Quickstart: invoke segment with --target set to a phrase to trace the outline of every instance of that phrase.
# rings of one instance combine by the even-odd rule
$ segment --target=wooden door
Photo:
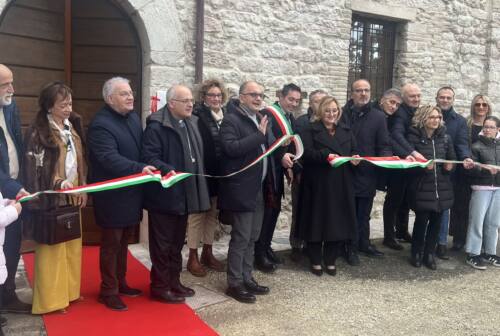
[[[37,111],[37,97],[43,85],[54,80],[63,80],[73,88],[73,110],[82,115],[85,130],[95,114],[103,106],[102,87],[105,80],[115,76],[122,76],[130,79],[132,88],[136,93],[136,111],[141,111],[141,49],[138,36],[132,23],[128,17],[114,1],[98,0],[17,0],[11,2],[0,19],[0,62],[10,67],[14,74],[15,98],[21,112],[21,122],[24,130],[33,120]],[[83,238],[85,244],[98,244],[100,240],[100,231],[94,220],[91,197],[89,204],[83,211]],[[138,241],[138,229],[134,240]]]

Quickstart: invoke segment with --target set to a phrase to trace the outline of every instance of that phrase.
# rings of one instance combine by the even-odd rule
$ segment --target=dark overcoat
[[[337,154],[343,156],[349,156],[357,154],[355,138],[349,128],[343,125],[337,127],[335,134],[331,136],[321,122],[317,121],[306,126],[301,133],[305,151],[302,159],[303,165],[303,170],[300,188],[297,219],[297,236],[303,240],[311,242],[349,240],[354,238],[356,222],[353,182],[353,169],[350,163],[341,166],[337,168],[332,168],[327,161],[328,154]]]
[[[443,169],[443,164],[434,164],[434,168],[430,170],[426,168],[415,168],[409,171],[410,176],[410,180],[408,188],[408,200],[410,208],[415,211],[427,211],[440,212],[444,210],[450,209],[453,204],[454,198],[453,187],[450,178],[450,172]],[[450,137],[446,132],[445,126],[438,128],[431,137],[428,137],[424,129],[420,128],[411,127],[407,136],[409,143],[420,153],[427,159],[440,159],[455,160],[456,158],[452,141]]]
[[[230,174],[239,170],[253,161],[262,154],[262,145],[268,148],[275,140],[269,124],[265,135],[258,129],[256,124],[246,115],[242,109],[238,100],[231,100],[227,106],[227,113],[222,123],[220,133],[222,149],[221,170],[222,175]],[[228,178],[220,179],[219,190],[218,209],[238,212],[255,212],[257,195],[262,188],[263,160],[243,172]],[[268,176],[274,174],[274,161],[270,155],[267,160],[268,165],[267,170]],[[262,115],[257,115],[258,122],[260,122]],[[272,177],[272,181],[277,180]]]
[[[367,104],[358,111],[354,107],[351,99],[342,110],[344,111],[342,118],[350,128],[356,139],[357,149],[360,156],[377,156],[379,157],[392,156],[392,151],[391,142],[387,127],[387,121],[384,113],[376,108],[371,104]],[[378,169],[370,163],[362,162],[354,169],[354,186],[356,197],[375,197],[378,178]]]
[[[173,124],[170,110],[166,106],[148,117],[143,140],[141,157],[143,161],[156,167],[164,175],[171,171],[191,173],[197,173],[193,171],[187,171],[185,160],[185,153],[180,133],[175,128]],[[147,210],[157,213],[176,215],[183,215],[208,210],[210,206],[208,187],[205,178],[199,177],[199,183],[195,183],[197,176],[193,176],[186,180],[181,181],[168,188],[164,188],[158,183],[149,183],[145,186],[144,205]],[[198,128],[198,117],[193,115],[183,120],[193,132],[192,146],[200,149],[200,157],[196,157],[196,162],[201,168],[202,173],[204,170],[202,160],[203,153],[202,140]],[[199,207],[193,209],[189,209],[188,198],[192,196],[200,200]],[[193,194],[188,195],[188,182],[198,187],[192,189]]]
[[[131,112],[126,115],[119,114],[106,104],[96,115],[89,126],[88,133],[89,163],[90,167],[89,182],[93,183],[122,177],[141,172],[146,165],[140,162],[140,154],[142,134],[141,122],[137,113]],[[142,215],[142,186],[133,186],[114,190],[99,192],[92,195],[96,222],[99,226],[107,228],[121,228],[136,225],[140,222]]]
[[[0,128],[0,188],[4,198],[13,199],[22,187],[20,182],[21,172],[18,179],[14,179],[10,178],[9,160],[6,136],[3,129]],[[13,101],[9,106],[3,106],[3,112],[8,133],[10,134],[16,148],[20,169],[22,168],[23,152],[23,145],[19,113],[16,103]]]

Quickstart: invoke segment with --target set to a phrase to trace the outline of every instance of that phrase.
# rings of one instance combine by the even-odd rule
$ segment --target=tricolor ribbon
[[[302,156],[304,151],[304,147],[301,139],[299,135],[294,134],[292,127],[283,112],[273,106],[269,106],[265,108],[273,115],[277,122],[284,136],[284,137],[288,137],[287,140],[291,140],[294,144],[295,148],[295,156],[294,161],[296,161]]]
[[[392,157],[355,157],[337,156],[330,154],[327,159],[329,163],[332,167],[336,168],[350,161],[356,160],[361,161],[366,161],[383,168],[396,169],[406,169],[418,167],[423,168],[427,167],[428,165],[432,163],[432,160],[422,161],[412,161],[400,158],[396,156]]]
[[[136,174],[100,182],[89,184],[82,186],[66,189],[41,191],[18,198],[17,201],[22,202],[29,201],[38,196],[44,194],[69,194],[92,193],[128,187],[151,182],[160,182],[164,188],[168,188],[180,181],[186,179],[193,174],[180,172],[178,173],[172,171],[162,177],[160,171],[155,171],[153,174],[143,173]]]
[[[336,168],[350,161],[356,160],[369,162],[375,165],[383,168],[394,169],[406,169],[418,167],[420,168],[424,168],[433,163],[444,163],[463,164],[463,161],[439,159],[428,160],[424,161],[412,161],[400,158],[396,156],[390,157],[355,157],[337,156],[330,154],[327,159],[328,162],[332,167]],[[474,165],[478,166],[482,168],[492,168],[500,170],[500,166],[495,165],[485,164],[474,162]]]
[[[22,202],[27,202],[42,194],[70,194],[91,193],[122,188],[152,182],[160,182],[164,188],[168,188],[184,179],[197,174],[172,171],[162,177],[160,173],[161,172],[157,171],[152,174],[142,173],[127,176],[110,180],[99,182],[73,188],[56,190],[49,190],[41,191],[18,198],[17,201]],[[285,116],[274,107],[268,107],[269,112],[273,114],[279,125],[284,135],[278,139],[264,152],[254,160],[239,170],[227,175],[222,176],[200,175],[206,177],[225,178],[233,176],[246,170],[255,165],[273,153],[276,149],[290,141],[294,143],[296,151],[294,160],[298,160],[302,155],[304,151],[303,145],[299,136],[294,134],[291,126]],[[156,113],[157,103],[160,99],[153,95],[151,103],[151,111]]]

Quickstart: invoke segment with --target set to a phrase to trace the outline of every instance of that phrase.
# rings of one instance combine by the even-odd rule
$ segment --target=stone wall
[[[366,1],[355,0],[331,1],[309,0],[251,0],[247,1],[227,0],[207,0],[205,6],[204,76],[221,78],[232,87],[237,87],[243,80],[254,79],[264,83],[270,102],[274,99],[274,92],[285,83],[293,81],[309,92],[317,88],[324,88],[344,102],[346,98],[348,63],[348,51],[352,10],[369,15],[375,13],[381,17],[399,22],[395,63],[394,84],[399,85],[408,81],[414,81],[422,87],[424,96],[422,101],[432,103],[437,89],[443,85],[451,85],[456,88],[456,107],[460,113],[468,114],[472,97],[479,92],[488,94],[494,102],[500,98],[499,52],[500,20],[500,2],[492,0],[376,0]],[[195,14],[194,1],[175,0],[184,34],[186,55],[183,74],[185,82],[192,83],[194,74],[194,44]]]

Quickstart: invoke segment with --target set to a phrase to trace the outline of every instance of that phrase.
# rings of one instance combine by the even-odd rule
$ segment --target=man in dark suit
[[[255,295],[260,295],[269,293],[269,288],[258,284],[252,276],[254,256],[254,243],[258,239],[262,224],[264,211],[263,186],[269,174],[274,174],[274,160],[265,158],[259,163],[236,175],[220,181],[218,205],[224,222],[232,224],[231,239],[229,245],[228,255],[227,280],[228,286],[226,294],[241,302],[252,303],[256,301]],[[243,168],[254,160],[266,150],[275,140],[269,125],[267,116],[263,116],[259,113],[264,97],[262,86],[252,80],[241,84],[239,95],[239,100],[233,99],[228,103],[226,115],[221,125],[220,136],[222,149],[221,174],[228,174]]]
[[[358,152],[360,156],[392,156],[391,144],[384,114],[370,103],[371,91],[370,83],[364,79],[358,79],[352,83],[351,92],[351,98],[344,108],[344,121],[349,124],[356,139]],[[376,191],[377,179],[377,171],[373,165],[365,162],[361,162],[354,171],[354,182],[358,236],[357,241],[347,249],[347,257],[348,261],[351,265],[355,265],[359,263],[356,251],[359,251],[371,257],[380,257],[384,254],[378,250],[371,243],[369,239],[370,233],[370,216]]]
[[[264,186],[264,197],[265,201],[263,222],[260,235],[255,245],[255,267],[262,272],[271,273],[277,268],[277,264],[282,263],[281,259],[276,255],[271,246],[272,240],[281,208],[281,200],[284,194],[284,175],[290,183],[295,175],[292,169],[284,169],[283,166],[293,159],[293,154],[281,150],[274,152],[271,156],[275,162],[275,171],[272,175],[274,179],[268,179]],[[293,131],[295,131],[295,119],[293,113],[299,108],[301,101],[301,88],[291,82],[290,84],[284,85],[279,95],[279,100],[275,102],[272,106],[282,113],[291,125]],[[276,119],[273,114],[264,109],[263,111],[270,121],[273,134],[276,140],[284,135]],[[290,150],[291,153],[295,149],[292,143]]]
[[[19,196],[28,194],[23,188],[19,180],[19,175],[23,152],[22,145],[22,137],[19,116],[19,112],[15,103],[12,98],[14,93],[13,80],[13,73],[9,68],[0,63],[0,188],[2,193],[5,198],[14,199]],[[2,313],[31,313],[31,305],[22,302],[18,298],[15,292],[15,278],[20,256],[20,250],[22,235],[21,221],[17,220],[6,228],[4,249],[8,274],[6,281],[1,287],[2,305],[0,311]]]
[[[151,173],[155,168],[139,162],[142,136],[142,128],[138,114],[133,111],[134,105],[134,97],[128,80],[120,77],[114,77],[105,82],[103,89],[103,97],[106,104],[95,116],[89,127],[88,135],[90,174],[89,180],[93,183],[126,176],[137,173]],[[97,223],[102,229],[100,256],[101,286],[99,300],[112,310],[121,311],[127,310],[127,307],[120,298],[119,294],[133,297],[141,294],[140,290],[129,287],[125,278],[127,266],[128,241],[135,231],[142,217],[142,186],[133,186],[125,188],[97,193],[93,195],[95,219]]]

